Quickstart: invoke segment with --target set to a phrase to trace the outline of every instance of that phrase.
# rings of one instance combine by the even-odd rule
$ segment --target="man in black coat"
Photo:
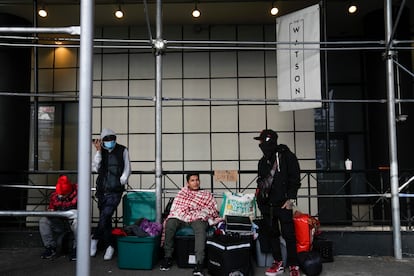
[[[258,179],[257,199],[258,205],[263,217],[263,228],[260,232],[270,243],[274,261],[271,267],[265,270],[266,276],[275,276],[284,273],[284,266],[282,260],[279,235],[282,235],[286,242],[287,256],[287,262],[286,266],[289,266],[290,276],[300,276],[297,258],[295,230],[293,220],[293,213],[292,209],[297,197],[297,192],[300,187],[300,167],[296,155],[290,151],[286,145],[277,144],[278,134],[269,128],[261,131],[260,136],[253,138],[260,141],[259,147],[263,153],[263,155],[258,164]]]

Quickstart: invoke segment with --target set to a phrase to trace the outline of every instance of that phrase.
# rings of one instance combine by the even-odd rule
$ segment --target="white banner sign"
[[[278,102],[280,111],[285,111],[315,108],[321,107],[321,102],[301,101],[299,100],[321,100],[321,94],[320,54],[319,49],[312,50],[312,48],[319,48],[319,44],[305,44],[309,42],[320,42],[320,26],[319,5],[317,4],[296,12],[279,17],[276,22],[277,26],[276,30],[277,42],[289,42],[283,43],[277,45],[277,84],[278,98],[281,100],[297,100],[297,102],[287,101]]]

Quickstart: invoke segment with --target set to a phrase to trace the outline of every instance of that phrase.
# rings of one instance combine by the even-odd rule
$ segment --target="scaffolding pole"
[[[394,249],[394,257],[398,260],[402,259],[401,238],[401,231],[400,218],[398,174],[397,150],[396,127],[395,105],[394,78],[393,58],[395,54],[395,50],[390,50],[392,42],[392,38],[391,36],[393,28],[392,27],[392,0],[384,0],[385,10],[384,8],[385,24],[385,34],[387,45],[386,51],[384,55],[386,63],[386,80],[388,96],[388,125],[390,165],[391,200]]]
[[[94,1],[88,0],[81,0],[80,13],[81,32],[80,55],[79,78],[79,104],[78,141],[78,187],[79,191],[78,196],[78,222],[77,237],[78,237],[76,273],[77,276],[88,276],[90,273],[90,236],[91,206],[90,202],[91,196],[91,158],[92,116],[92,75],[93,53],[93,40],[94,32],[93,28],[94,18]]]

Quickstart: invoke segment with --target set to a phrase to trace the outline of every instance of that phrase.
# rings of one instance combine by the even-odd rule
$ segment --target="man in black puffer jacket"
[[[276,132],[270,129],[266,129],[253,139],[261,141],[259,146],[263,153],[263,157],[259,160],[258,167],[258,182],[257,199],[258,205],[263,217],[263,223],[264,229],[261,229],[260,234],[265,236],[270,243],[274,262],[270,268],[266,269],[265,274],[268,276],[275,276],[284,273],[284,267],[281,253],[279,236],[282,235],[286,242],[287,256],[287,265],[290,270],[290,276],[299,276],[299,270],[296,249],[296,241],[292,208],[297,196],[297,192],[300,187],[300,167],[296,155],[290,151],[286,145],[277,144],[278,136]]]
[[[97,151],[94,158],[92,166],[92,170],[98,173],[96,184],[96,196],[98,201],[99,217],[98,225],[93,235],[91,242],[90,255],[95,256],[96,254],[98,241],[100,240],[105,243],[106,250],[104,256],[104,260],[111,260],[114,254],[115,242],[112,237],[112,216],[121,200],[125,185],[131,173],[131,168],[128,150],[125,146],[121,145],[116,142],[116,135],[114,131],[110,129],[103,129],[101,135],[101,139],[95,139],[94,144]]]

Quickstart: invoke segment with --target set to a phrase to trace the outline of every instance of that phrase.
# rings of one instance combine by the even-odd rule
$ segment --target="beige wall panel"
[[[162,113],[162,127],[163,131],[161,132],[165,133],[172,132],[179,133],[183,131],[182,108],[181,107],[164,107]]]
[[[214,132],[237,132],[238,120],[238,111],[236,106],[212,106],[211,109],[211,130]]]
[[[55,49],[55,68],[77,67],[78,63],[77,65],[78,55],[77,57],[78,52],[77,48],[70,48],[60,47]]]
[[[162,153],[162,159],[165,160],[178,160],[178,161],[183,159],[183,142],[182,140],[183,138],[181,134],[163,134]]]
[[[155,104],[152,99],[154,98],[155,94],[155,81],[153,80],[132,80],[130,81],[129,82],[129,94],[131,97],[135,97],[140,98],[137,100],[133,100],[135,99],[130,100],[130,105],[133,106],[154,106]],[[145,100],[140,100],[141,97]],[[151,99],[152,100],[147,100],[147,99]]]
[[[239,118],[240,131],[257,131],[263,129],[265,126],[265,113],[262,106],[258,106],[250,105],[248,106],[240,106],[239,109]]]
[[[107,54],[103,56],[103,79],[127,79],[128,77],[128,55],[126,54]]]
[[[204,40],[206,41],[210,39],[209,36],[209,29],[207,26],[203,26],[203,25],[198,24],[196,25],[188,25],[184,26],[183,31],[183,39],[186,40]]]
[[[155,134],[144,134],[136,135],[130,134],[130,143],[129,148],[131,160],[148,161],[152,164],[152,169],[151,166],[145,166],[154,170],[154,163],[150,162],[155,162]]]
[[[184,134],[184,160],[206,160],[206,161],[210,160],[210,134]],[[204,165],[203,168],[198,169],[206,169]],[[185,166],[186,171],[187,170],[187,166]]]
[[[265,95],[265,79],[263,78],[242,78],[244,79],[239,79],[239,97],[243,99],[264,99]]]
[[[114,81],[106,81],[102,82],[102,96],[128,97],[128,81],[124,80],[124,81],[120,80],[116,80]],[[128,101],[125,97],[125,99],[111,99],[106,98],[102,100],[102,105],[105,106],[126,106],[128,105]]]
[[[211,166],[210,161],[184,161],[184,170],[187,171],[196,171],[196,172],[204,170],[211,170]],[[201,183],[202,187],[209,187],[209,183],[211,182],[209,176],[206,177],[205,175],[200,175],[201,178],[205,180]],[[207,180],[209,181],[206,182],[206,179]]]
[[[277,132],[278,136],[278,144],[283,144],[287,145],[292,152],[296,154],[297,149],[295,147],[295,136],[293,132],[289,133],[290,132]]]
[[[298,158],[302,158],[307,159],[311,158],[314,159],[315,157],[315,136],[314,132],[307,132],[305,133],[301,132],[296,133],[297,150],[297,154]]]
[[[102,111],[102,127],[105,128],[109,128],[113,129],[116,133],[126,133],[127,131],[127,109],[120,107],[122,108],[103,108]]]
[[[235,77],[237,74],[237,57],[235,52],[212,52],[211,55],[211,77]]]
[[[130,132],[135,133],[155,133],[155,108],[153,107],[131,107],[129,110],[129,126]]]
[[[77,69],[58,69],[54,70],[55,75],[54,78],[54,91],[58,92],[63,91],[76,91],[77,89]]]
[[[214,26],[214,25],[210,27],[210,34],[211,40],[224,41],[235,41],[236,39],[236,31],[237,29],[235,25],[230,25]]]
[[[183,88],[183,84],[181,79],[166,79],[162,81],[162,88],[163,98],[170,98],[170,100],[164,100],[162,104],[164,105],[162,106],[167,106],[171,105],[174,106],[181,105],[183,101],[179,100],[172,100],[172,98],[182,99]]]
[[[210,130],[210,112],[209,107],[184,107],[184,132],[209,132]]]
[[[101,138],[99,137],[101,130],[101,109],[99,108],[92,108],[92,133],[95,139],[96,138]]]
[[[314,109],[304,109],[306,110],[301,110],[295,111],[295,126],[297,130],[304,131],[314,131]]]
[[[130,62],[129,75],[130,73],[130,78],[135,79],[155,79],[155,59],[153,54],[151,53],[141,53],[137,54],[131,54],[129,64]]]
[[[294,129],[294,122],[293,117],[294,119],[293,111],[289,111],[281,112],[279,110],[279,106],[277,105],[269,105],[267,108],[267,117],[269,128],[271,128],[276,131],[293,131]]]
[[[237,133],[231,134],[226,134],[222,133],[216,134],[214,133],[210,136],[212,136],[212,159],[215,160],[237,160],[238,158],[238,137]]]
[[[275,77],[267,77],[266,79],[265,77],[266,93],[266,99],[276,100],[278,99],[277,88],[277,78]],[[274,102],[271,103],[274,104]]]
[[[93,80],[100,80],[102,76],[101,77],[102,71],[102,64],[101,55],[99,55],[95,54],[94,56],[93,54]]]
[[[254,137],[258,136],[260,131],[256,132],[258,133],[241,133],[240,136],[240,159],[244,160],[249,159],[257,160],[257,161],[261,158],[262,154],[261,150],[258,146],[258,141],[253,139]],[[256,165],[255,168],[253,169],[256,169]]]
[[[209,54],[207,53],[201,52],[195,52],[193,53],[185,53],[184,56],[184,78],[208,78],[209,76]]]
[[[276,71],[277,73],[276,66],[276,51],[266,51],[265,54],[265,75],[268,76],[276,76]]]
[[[52,48],[38,48],[38,68],[53,68],[53,66],[55,58],[54,53],[54,49]]]
[[[182,54],[180,53],[169,53],[163,56],[163,65],[162,69],[163,69],[162,73],[164,78],[182,78]]]
[[[263,41],[264,37],[263,30],[263,26],[259,25],[239,25],[237,28],[238,40],[243,41]]]
[[[236,161],[213,161],[212,164],[212,169],[213,171],[218,170],[238,170],[238,162]]]
[[[257,51],[242,51],[238,53],[238,68],[239,72],[238,72],[240,77],[263,77],[264,75],[264,54],[261,50],[261,52]]]
[[[211,82],[211,98],[222,99],[228,100],[229,99],[236,99],[238,98],[237,91],[237,79],[233,78],[235,79],[212,79]],[[233,105],[238,103],[235,101],[213,101],[212,104],[227,105]]]
[[[39,77],[38,86],[38,91],[41,92],[52,92],[53,90],[54,71],[51,69],[39,69],[38,72],[38,79]]]
[[[92,84],[92,96],[101,96],[102,90],[102,82],[100,81],[93,81]],[[93,107],[96,107],[101,105],[102,98],[93,98],[92,101]]]
[[[195,99],[199,98],[206,99],[210,98],[210,89],[209,80],[207,79],[185,79],[184,82],[184,98],[195,98]],[[211,104],[207,101],[186,101],[185,100],[184,105],[195,105],[193,104],[202,105],[207,105]]]

